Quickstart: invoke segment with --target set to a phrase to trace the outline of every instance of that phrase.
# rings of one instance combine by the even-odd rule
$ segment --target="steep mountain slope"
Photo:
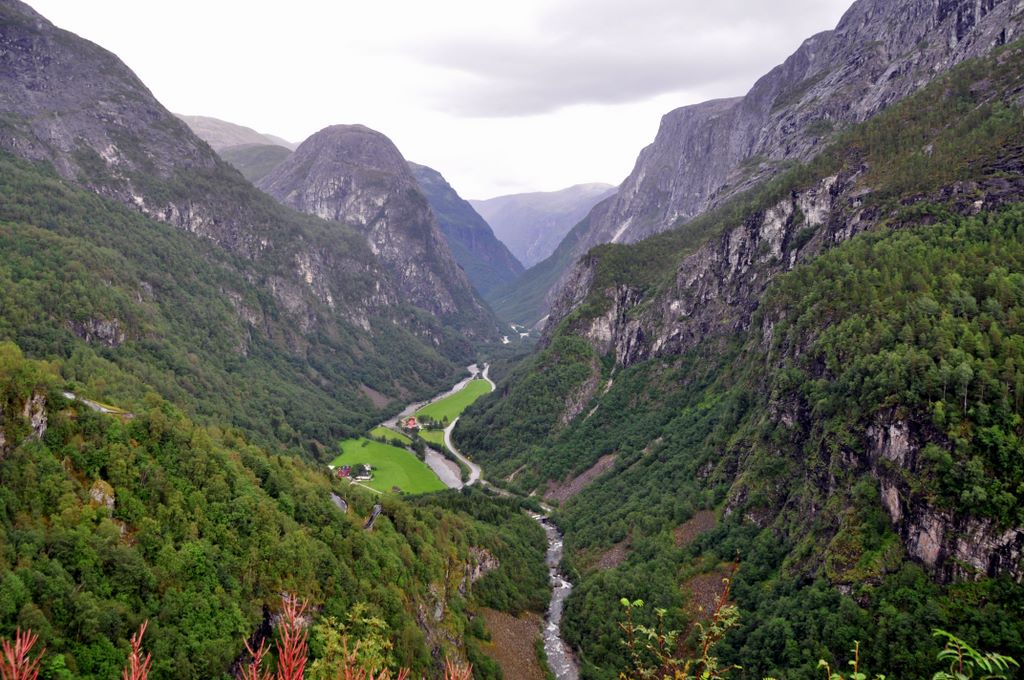
[[[595,247],[576,267],[555,306],[542,349],[463,416],[454,436],[460,448],[476,455],[491,477],[559,499],[569,561],[580,581],[567,607],[566,634],[581,651],[586,678],[612,678],[624,662],[613,611],[621,596],[669,609],[670,624],[685,625],[738,556],[741,566],[732,589],[744,618],[724,645],[725,660],[743,665],[740,677],[814,678],[817,658],[839,658],[860,639],[862,663],[896,677],[917,677],[936,651],[930,628],[956,629],[1019,657],[1024,651],[1024,625],[1019,615],[1024,575],[1024,502],[1021,454],[1024,269],[1020,232],[1024,223],[1024,101],[1024,44],[1015,43],[985,59],[969,60],[901,103],[844,132],[819,156],[683,225],[637,244]]]
[[[100,679],[119,677],[131,634],[148,619],[144,648],[153,655],[151,679],[233,678],[233,663],[244,658],[244,641],[258,642],[271,633],[283,590],[310,600],[312,663],[328,678],[337,675],[326,640],[347,633],[350,644],[376,645],[388,667],[412,666],[417,677],[437,677],[440,658],[473,654],[471,615],[480,605],[512,612],[543,606],[546,583],[543,531],[512,502],[488,499],[482,494],[441,494],[409,504],[391,496],[383,500],[295,459],[271,455],[225,427],[201,427],[155,396],[129,418],[104,415],[65,397],[59,364],[26,361],[12,344],[0,341],[0,637],[9,638],[17,627],[36,631],[46,649],[40,677]],[[370,532],[363,526],[376,503],[381,511]]]
[[[633,243],[692,218],[785,169],[790,162],[809,160],[838,130],[865,119],[922,87],[935,75],[972,56],[981,55],[1019,35],[1024,17],[1013,0],[910,0],[858,0],[833,30],[809,38],[790,58],[760,79],[746,96],[680,108],[665,115],[655,141],[641,152],[634,169],[610,203],[596,210],[569,245],[554,254],[547,268],[557,270],[542,281],[521,280],[522,294],[534,308],[535,319],[546,313],[570,266],[592,247],[607,242]],[[534,289],[551,283],[548,293],[541,300]]]
[[[478,339],[493,339],[497,332],[497,321],[474,291],[466,275],[453,258],[428,202],[421,192],[408,164],[391,141],[382,134],[360,125],[340,125],[326,128],[305,140],[291,156],[258,183],[259,187],[286,205],[325,219],[342,221],[356,226],[363,234],[371,250],[389,270],[398,286],[401,299],[428,311]]]
[[[411,170],[437,219],[439,227],[458,263],[464,270],[478,292],[485,297],[495,288],[512,283],[523,271],[523,267],[504,244],[496,238],[488,223],[452,188],[440,173],[426,166],[410,163]]]
[[[218,149],[218,155],[241,172],[244,177],[251,182],[256,183],[284,161],[293,151],[283,146],[263,144],[245,144]]]
[[[136,408],[152,389],[202,418],[244,428],[262,440],[311,448],[365,429],[389,400],[430,392],[435,381],[454,374],[454,367],[419,339],[391,323],[368,316],[367,323],[384,326],[380,331],[330,321],[331,309],[297,295],[296,304],[309,305],[309,318],[275,300],[260,269],[201,238],[143,217],[135,211],[82,190],[69,188],[53,174],[0,152],[0,338],[17,341],[32,356],[64,359],[68,372],[92,397]]]
[[[498,238],[504,242],[526,268],[532,267],[549,256],[572,227],[584,217],[596,203],[615,193],[615,187],[605,184],[594,183],[577,185],[558,191],[506,195],[483,200],[473,200],[469,203],[491,226]]]
[[[265,145],[280,146],[293,151],[299,145],[287,141],[277,136],[260,133],[250,128],[207,116],[195,116],[174,114],[187,124],[197,136],[204,140],[215,150],[219,152],[225,149],[245,145]]]
[[[0,5],[0,148],[24,159],[52,164],[60,179],[44,167],[18,163],[5,154],[3,221],[26,238],[50,238],[65,260],[43,251],[24,252],[21,237],[6,240],[7,252],[25,254],[19,267],[4,274],[25,293],[10,299],[18,313],[4,314],[6,338],[35,337],[28,348],[35,356],[101,356],[124,373],[209,417],[231,413],[230,421],[289,444],[322,442],[361,426],[391,401],[433,391],[455,373],[456,364],[474,356],[469,340],[452,324],[408,303],[399,284],[355,229],[290,211],[253,187],[161,105],[114,55],[52,25],[19,1],[1,0]],[[131,381],[99,381],[108,370],[86,360],[84,380],[95,380],[106,390],[122,390]],[[62,303],[85,297],[93,300],[82,308]],[[96,276],[84,292],[77,274]],[[75,186],[99,194],[90,198]]]

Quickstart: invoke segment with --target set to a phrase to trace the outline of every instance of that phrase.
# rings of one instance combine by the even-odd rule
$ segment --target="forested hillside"
[[[1024,52],[1018,43],[960,67],[874,119],[844,131],[822,155],[687,225],[636,245],[598,247],[582,260],[557,306],[543,348],[464,415],[455,437],[460,448],[475,452],[491,476],[523,491],[536,490],[559,503],[569,565],[580,582],[568,603],[565,634],[581,653],[585,678],[613,678],[627,664],[617,625],[620,596],[667,608],[671,624],[680,627],[707,607],[735,559],[740,563],[732,590],[742,618],[721,647],[724,660],[742,665],[737,677],[813,678],[819,658],[840,659],[860,639],[864,665],[893,677],[921,677],[942,645],[929,634],[934,626],[958,632],[988,648],[1024,656],[1024,543],[1022,426],[1024,282],[1021,83]]]
[[[10,304],[27,306],[27,314],[9,319],[6,334],[45,333],[46,342],[27,343],[24,349],[36,358],[71,355],[70,331],[131,374],[158,389],[197,416],[215,415],[290,444],[320,442],[363,428],[383,408],[434,392],[475,356],[473,340],[498,340],[489,313],[480,306],[437,318],[430,289],[413,300],[398,281],[408,273],[390,270],[353,225],[321,220],[283,207],[254,187],[161,105],[118,56],[52,24],[18,0],[0,0],[0,37],[7,46],[0,56],[0,146],[13,157],[39,165],[20,164],[5,158],[4,220],[60,236],[61,258],[31,251],[20,264],[33,274],[17,285],[38,288],[47,281],[49,297],[18,295]],[[411,252],[408,265],[428,271],[437,264]],[[67,304],[82,297],[107,300],[103,306]],[[83,282],[90,274],[111,283],[111,289]],[[131,389],[111,379],[103,389]],[[23,244],[22,236],[8,240],[8,248]],[[83,278],[66,268],[81,266]]]
[[[472,643],[467,616],[480,604],[514,612],[543,605],[546,588],[543,532],[511,502],[492,500],[479,493],[464,499],[457,494],[426,497],[411,505],[396,498],[374,498],[294,458],[273,455],[247,441],[237,430],[197,425],[151,391],[132,417],[103,415],[63,395],[62,364],[28,361],[12,343],[1,343],[0,360],[0,637],[11,637],[16,627],[33,629],[46,647],[42,678],[111,678],[117,676],[127,653],[129,635],[147,618],[146,648],[154,655],[152,678],[227,678],[230,666],[284,590],[300,594],[313,603],[313,661],[327,653],[324,640],[344,631],[353,643],[367,635],[384,642],[387,665],[432,673],[446,653],[462,659]],[[384,506],[371,532],[362,527],[375,502]],[[332,502],[332,493],[348,500],[347,512]]]
[[[405,397],[410,391],[395,391],[394,380],[424,395],[436,381],[455,372],[451,363],[424,347],[411,333],[393,327],[378,336],[361,329],[323,328],[311,319],[308,326],[296,327],[288,310],[278,307],[265,288],[255,283],[266,275],[251,264],[201,240],[87,192],[70,188],[46,169],[4,155],[0,157],[0,309],[0,338],[17,341],[33,357],[60,358],[67,379],[77,382],[88,396],[134,408],[151,389],[199,417],[243,428],[263,438],[292,446],[307,446],[315,440],[328,447],[334,438],[364,430],[388,399],[382,393],[375,404],[368,386]]]

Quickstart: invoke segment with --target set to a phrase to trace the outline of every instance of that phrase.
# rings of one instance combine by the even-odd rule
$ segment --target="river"
[[[579,670],[575,656],[562,637],[560,628],[565,602],[574,587],[560,570],[563,551],[563,537],[559,530],[547,515],[531,513],[531,517],[541,524],[546,533],[548,545],[546,558],[552,590],[552,595],[548,609],[543,633],[545,654],[549,668],[557,680],[579,680]]]
[[[543,633],[544,648],[549,668],[557,680],[579,680],[579,671],[577,661],[570,648],[561,637],[560,628],[565,602],[574,587],[560,570],[563,551],[563,536],[548,514],[529,513],[531,517],[541,525],[545,532],[547,540],[546,562],[552,589],[552,594],[547,613]],[[461,489],[463,485],[457,466],[439,453],[428,448],[427,463],[438,475],[444,484],[450,488]],[[480,483],[503,495],[508,495],[507,491],[490,485],[484,477],[481,469],[453,445],[451,435],[459,418],[455,418],[445,430],[445,441],[450,451],[470,469],[468,484]],[[451,389],[428,401],[409,405],[399,416],[381,425],[397,429],[399,419],[412,414],[429,404],[444,398],[463,388],[470,378],[459,382]],[[489,365],[485,364],[480,376],[490,382],[492,390],[496,387],[489,377]],[[466,368],[472,375],[477,373],[478,368],[475,364]],[[542,506],[549,514],[551,509]]]

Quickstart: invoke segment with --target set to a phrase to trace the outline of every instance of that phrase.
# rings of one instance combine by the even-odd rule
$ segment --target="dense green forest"
[[[941,518],[953,533],[978,524],[997,534],[1024,525],[1024,456],[1021,445],[1024,387],[1024,207],[1018,204],[970,217],[994,195],[995,203],[1021,200],[1015,184],[1024,121],[1016,98],[1024,72],[1024,54],[1019,43],[965,64],[863,125],[844,130],[820,157],[686,225],[633,246],[599,246],[587,256],[595,275],[586,302],[548,332],[540,351],[508,373],[496,392],[467,410],[456,433],[458,445],[482,461],[490,477],[526,493],[578,475],[606,455],[614,462],[597,481],[562,503],[556,517],[566,536],[566,566],[578,584],[567,605],[564,634],[580,650],[584,677],[609,679],[626,666],[619,598],[643,599],[649,625],[656,607],[668,610],[669,625],[684,629],[713,594],[735,559],[740,564],[732,590],[741,619],[719,647],[724,661],[741,665],[736,677],[813,678],[819,658],[842,659],[859,639],[866,667],[893,677],[930,677],[941,642],[931,636],[932,627],[946,628],[986,648],[1024,657],[1024,598],[1012,545],[995,578],[965,559],[951,558],[938,569],[921,563],[907,515]],[[821,246],[790,272],[754,271],[771,282],[741,332],[712,332],[687,351],[620,366],[613,355],[601,356],[581,332],[611,307],[614,295],[627,288],[640,299],[627,313],[647,323],[645,314],[674,283],[680,261],[704,244],[826,176],[857,175],[856,211],[870,215],[876,229],[828,250]],[[913,454],[902,466],[878,454],[879,431],[904,427]],[[900,524],[881,501],[882,486],[897,489]],[[807,228],[786,245],[783,261],[810,241],[816,231]]]
[[[146,393],[131,419],[100,414],[64,396],[60,364],[27,360],[14,344],[0,344],[0,585],[0,637],[10,637],[18,626],[36,631],[48,650],[43,678],[111,678],[118,673],[128,650],[128,636],[148,618],[147,646],[154,655],[154,678],[221,678],[262,619],[264,605],[274,606],[283,590],[302,594],[315,604],[318,620],[344,622],[352,611],[383,621],[393,662],[423,672],[435,667],[434,648],[457,655],[473,608],[481,604],[514,612],[539,606],[547,598],[543,531],[510,500],[494,500],[479,492],[450,492],[407,502],[391,497],[379,500],[332,479],[326,470],[253,446],[239,430],[197,425],[153,391]],[[471,547],[488,551],[501,565],[474,585],[464,580]],[[383,502],[383,512],[370,532],[362,528],[374,502]],[[345,496],[350,508],[345,514],[332,503],[331,493]]]
[[[241,427],[261,440],[305,449],[318,456],[333,440],[363,431],[375,421],[378,410],[360,388],[364,384],[394,395],[397,384],[405,396],[430,394],[456,374],[455,364],[426,347],[419,338],[387,321],[372,334],[351,326],[313,323],[304,332],[270,295],[264,273],[213,244],[84,191],[71,189],[47,169],[0,154],[0,339],[14,340],[32,357],[58,359],[65,378],[88,396],[134,408],[150,388],[198,418]]]
[[[616,594],[639,598],[683,616],[692,602],[695,579],[738,557],[741,565],[733,589],[742,620],[722,645],[722,658],[744,666],[743,676],[813,677],[818,658],[838,658],[860,639],[866,662],[894,677],[915,676],[927,668],[941,645],[929,635],[933,627],[950,628],[971,639],[1019,657],[1024,653],[1024,590],[1009,577],[942,587],[910,561],[879,500],[879,486],[861,442],[875,415],[894,409],[930,433],[921,468],[908,478],[911,502],[994,519],[1002,527],[1021,526],[1021,341],[1019,322],[1024,305],[1024,207],[996,216],[956,220],[921,229],[865,235],[778,280],[766,298],[761,314],[790,320],[778,325],[767,367],[760,333],[710,364],[699,350],[673,360],[626,369],[615,377],[625,385],[600,400],[601,421],[571,426],[557,442],[557,456],[567,469],[588,459],[596,444],[619,455],[613,474],[566,503],[559,516],[581,585],[573,594],[565,623],[566,636],[585,651],[592,677],[613,677],[607,670],[625,663],[614,618]],[[675,531],[704,509],[715,510],[719,520],[688,545],[680,545]],[[629,547],[626,562],[611,571],[596,570],[596,557],[621,541]],[[806,414],[804,425],[787,426],[779,414],[790,411]],[[642,414],[631,411],[627,398],[645,403]]]

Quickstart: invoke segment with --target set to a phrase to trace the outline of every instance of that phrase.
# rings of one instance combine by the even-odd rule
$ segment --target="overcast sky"
[[[326,125],[359,122],[391,136],[407,159],[437,168],[465,198],[482,198],[521,191],[552,190],[583,182],[619,183],[631,170],[639,150],[653,139],[661,116],[671,109],[712,98],[744,94],[756,79],[793,52],[807,36],[834,27],[852,0],[520,0],[509,2],[478,0],[296,0],[277,3],[227,0],[28,0],[32,6],[56,24],[112,50],[136,72],[164,105],[175,112],[218,117],[298,142]]]

